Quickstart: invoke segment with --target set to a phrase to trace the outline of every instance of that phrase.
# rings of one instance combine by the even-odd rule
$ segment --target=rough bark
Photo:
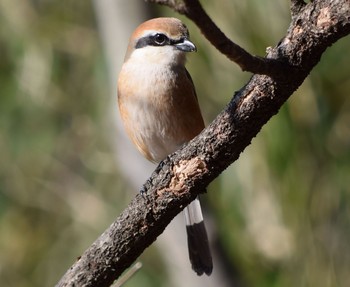
[[[227,167],[235,161],[268,120],[272,117],[300,85],[320,59],[324,51],[339,39],[350,33],[350,0],[316,0],[306,4],[298,0],[291,1],[291,10],[292,18],[290,26],[284,38],[274,47],[270,48],[261,66],[251,68],[250,59],[259,59],[244,52],[236,59],[240,52],[225,35],[211,24],[203,20],[206,16],[198,1],[189,0],[176,4],[180,1],[154,1],[149,2],[155,2],[173,7],[177,11],[186,15],[196,23],[211,43],[246,70],[256,72],[244,87],[236,93],[229,104],[201,134],[181,149],[167,158],[157,169],[144,186],[144,195],[137,195],[129,205],[108,229],[95,241],[63,276],[57,286],[109,286],[163,231],[173,218],[177,214],[201,191]]]

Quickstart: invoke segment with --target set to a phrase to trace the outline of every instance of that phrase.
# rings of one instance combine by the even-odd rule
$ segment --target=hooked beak
[[[197,51],[196,47],[192,42],[185,38],[182,42],[176,43],[175,46],[178,50],[185,52],[190,52]]]

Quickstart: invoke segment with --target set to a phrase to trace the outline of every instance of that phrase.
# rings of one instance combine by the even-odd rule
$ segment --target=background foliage
[[[0,0],[0,84],[0,278],[3,286],[53,286],[80,253],[107,227],[133,196],[126,183],[120,175],[110,139],[114,132],[105,115],[111,103],[107,71],[93,7],[89,1],[38,1]],[[221,250],[228,278],[242,286],[344,286],[350,281],[349,268],[350,216],[349,212],[350,194],[350,99],[349,56],[350,43],[348,37],[338,42],[326,52],[321,61],[301,87],[281,110],[264,128],[235,164],[226,171],[210,187],[211,191],[206,197],[206,205],[214,219],[217,235],[214,241],[217,250]],[[202,1],[210,15],[228,36],[254,54],[264,55],[266,47],[277,44],[289,25],[289,2],[280,0],[270,1],[253,0],[237,1],[222,0],[218,1]],[[207,43],[193,24],[183,18],[188,25],[199,52],[190,57],[188,66],[196,85],[204,116],[209,123],[240,87],[249,79],[250,75],[242,72]],[[162,259],[156,248],[150,247],[143,256],[144,269],[128,282],[128,286],[166,286],[167,275],[162,266]],[[160,15],[176,15],[165,9],[156,8],[154,12]]]

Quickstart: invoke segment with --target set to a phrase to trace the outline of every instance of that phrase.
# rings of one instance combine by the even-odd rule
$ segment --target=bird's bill
[[[183,41],[176,44],[175,45],[176,48],[181,51],[186,52],[190,52],[197,51],[196,47],[192,42],[187,39],[184,39]]]

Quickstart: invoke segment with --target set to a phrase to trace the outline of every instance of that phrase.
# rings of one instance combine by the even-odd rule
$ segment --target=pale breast
[[[174,67],[158,65],[143,65],[141,70],[139,65],[135,70],[133,65],[124,64],[118,83],[118,96],[121,115],[126,129],[129,136],[143,155],[151,161],[158,162],[177,149],[183,144],[191,139],[195,136],[203,129],[204,125],[195,93],[191,80],[187,77],[185,67]]]

